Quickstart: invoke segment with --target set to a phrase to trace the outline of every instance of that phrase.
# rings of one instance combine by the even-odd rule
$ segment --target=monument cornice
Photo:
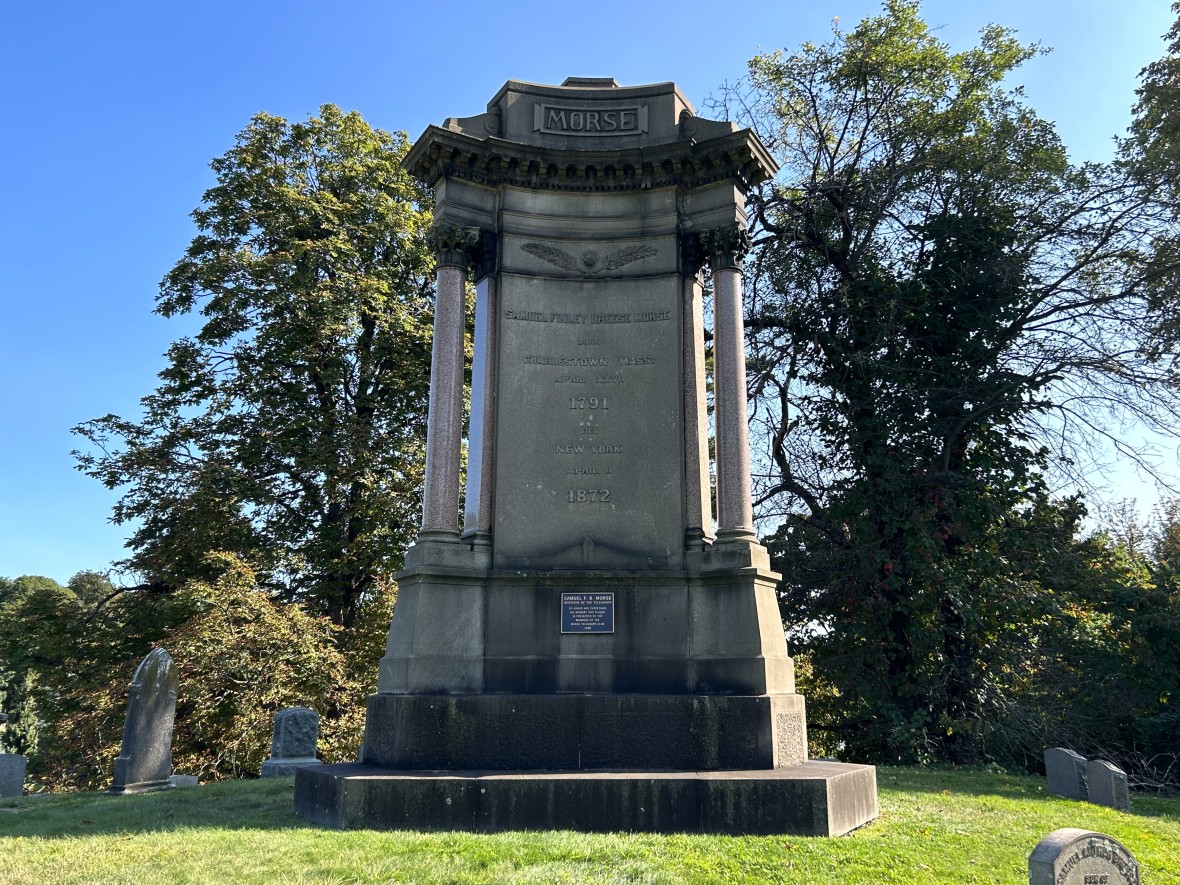
[[[744,191],[774,176],[779,166],[750,129],[700,141],[680,141],[654,146],[592,150],[538,147],[493,137],[480,138],[430,125],[402,162],[411,175],[433,187],[444,178],[457,178],[489,187],[508,185],[534,189],[591,192],[627,191],[674,186],[696,188],[732,179]]]

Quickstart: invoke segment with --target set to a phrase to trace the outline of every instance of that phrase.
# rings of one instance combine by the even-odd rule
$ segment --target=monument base
[[[320,764],[320,760],[313,756],[311,757],[297,757],[271,758],[264,761],[261,767],[260,776],[264,778],[273,777],[293,777],[297,769],[304,766]]]
[[[875,767],[831,762],[806,762],[786,769],[686,772],[583,771],[565,772],[396,771],[363,764],[316,765],[298,769],[295,781],[295,812],[319,824],[340,828],[488,831],[565,829],[588,832],[630,832],[840,836],[869,822],[878,815]]]
[[[175,789],[177,785],[170,778],[166,780],[136,783],[113,786],[103,792],[108,795],[129,795]]]

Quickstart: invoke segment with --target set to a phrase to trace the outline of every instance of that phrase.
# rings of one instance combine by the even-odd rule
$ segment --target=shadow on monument
[[[560,87],[508,81],[480,115],[429,127],[405,157],[406,168],[437,195],[429,241],[437,256],[437,285],[422,527],[407,556],[376,690],[368,705],[361,764],[306,767],[296,773],[296,812],[328,826],[495,831],[527,828],[626,831],[840,835],[877,817],[875,770],[870,766],[807,761],[805,702],[795,686],[767,553],[753,532],[741,266],[751,240],[746,230],[746,191],[773,176],[777,165],[753,133],[730,123],[700,119],[673,83],[623,88],[609,78],[570,78]],[[463,443],[465,295],[469,277],[476,292],[464,518],[459,526],[460,468]],[[705,273],[712,276],[716,513],[712,510],[704,316]]]

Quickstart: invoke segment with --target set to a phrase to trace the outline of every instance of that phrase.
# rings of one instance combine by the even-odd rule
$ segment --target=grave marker
[[[27,761],[23,754],[0,754],[0,798],[19,797],[23,795]]]
[[[1047,836],[1034,848],[1029,858],[1029,885],[1140,885],[1139,865],[1129,851],[1114,838],[1100,833],[1074,828],[1058,829]]]
[[[1049,792],[1060,797],[1084,801],[1088,798],[1087,779],[1087,760],[1075,752],[1065,748],[1053,748],[1044,750],[1044,759]]]
[[[1123,770],[1109,761],[1101,760],[1091,760],[1087,764],[1086,777],[1089,802],[1125,811],[1131,810],[1127,775]]]
[[[319,764],[316,754],[318,735],[319,714],[310,708],[296,707],[280,710],[275,716],[272,736],[271,757],[262,764],[261,777],[291,776],[300,766]]]
[[[128,704],[119,756],[115,760],[113,783],[108,792],[114,794],[140,793],[174,788],[170,778],[172,774],[171,744],[178,688],[178,678],[171,658],[164,649],[158,647],[148,654],[137,668],[130,684]]]

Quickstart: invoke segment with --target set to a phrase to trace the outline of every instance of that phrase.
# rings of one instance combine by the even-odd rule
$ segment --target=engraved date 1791
[[[607,397],[602,397],[592,396],[590,397],[570,397],[570,410],[583,410],[587,409],[596,410],[609,410]]]

